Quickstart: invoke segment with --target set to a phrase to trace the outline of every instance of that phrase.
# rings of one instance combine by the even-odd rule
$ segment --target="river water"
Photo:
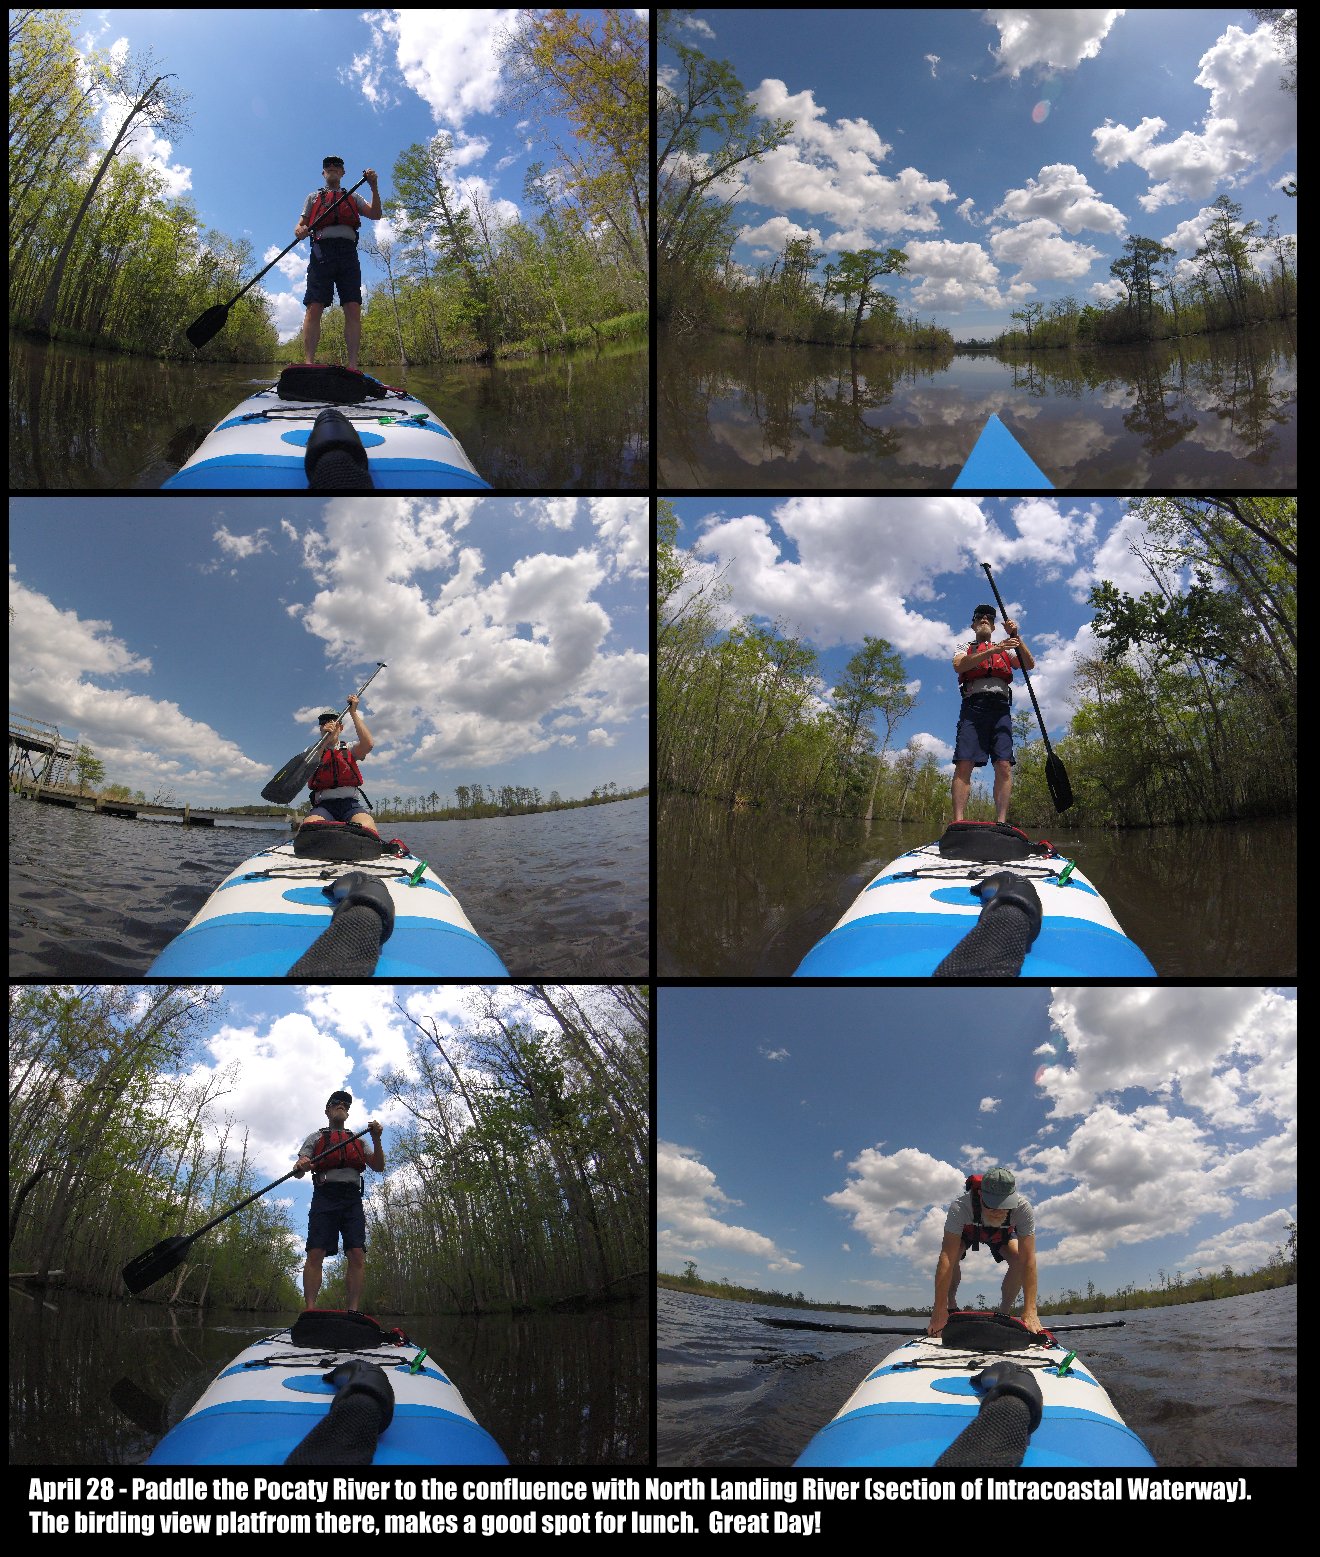
[[[290,1323],[294,1315],[172,1309],[142,1302],[112,1303],[71,1292],[10,1289],[10,1464],[78,1465],[139,1464],[227,1362],[246,1346]],[[643,1299],[576,1314],[534,1314],[463,1319],[448,1315],[376,1315],[387,1327],[397,1325],[427,1350],[454,1380],[475,1418],[491,1432],[513,1465],[647,1464],[650,1456],[650,1306]]]
[[[1139,347],[1025,353],[1004,360],[987,353],[900,353],[744,340],[730,335],[660,334],[657,346],[657,467],[660,488],[718,490],[948,490],[991,412],[997,412],[1055,488],[1106,492],[1161,490],[1287,490],[1297,487],[1296,338],[1284,325]]]
[[[1222,1300],[1125,1312],[1125,1328],[1087,1332],[1078,1337],[1078,1351],[1161,1467],[1249,1467],[1296,1465],[1297,1393],[1296,1287],[1288,1287]],[[789,1311],[660,1289],[657,1314],[657,1463],[662,1466],[791,1466],[813,1433],[831,1419],[870,1368],[901,1342],[900,1336],[873,1340],[854,1334],[773,1331],[757,1322],[757,1316],[782,1317]],[[788,1316],[822,1322],[904,1326],[910,1321],[797,1309]]]
[[[791,975],[812,945],[830,930],[863,887],[888,861],[938,836],[938,826],[830,818],[816,820],[668,794],[659,801],[656,821],[658,974],[670,976],[775,977]],[[1061,820],[1047,834],[1060,852],[1074,859],[1108,902],[1119,923],[1164,977],[1295,979],[1297,966],[1297,841],[1294,821],[1116,831],[1072,828]]]
[[[479,934],[491,942],[514,977],[583,976],[605,978],[646,976],[650,968],[649,801],[641,799],[507,818],[389,824],[419,856],[426,858],[458,898]],[[169,939],[182,930],[223,877],[252,853],[288,835],[285,828],[244,826],[191,827],[70,810],[10,796],[10,977],[130,978],[142,975]]]
[[[98,350],[44,345],[11,335],[9,421],[10,489],[155,489],[184,463],[208,433],[236,404],[278,377],[281,365],[162,362]],[[482,476],[498,491],[635,490],[648,488],[650,453],[649,349],[641,342],[493,366],[453,364],[374,369],[385,382],[409,389],[450,427]]]

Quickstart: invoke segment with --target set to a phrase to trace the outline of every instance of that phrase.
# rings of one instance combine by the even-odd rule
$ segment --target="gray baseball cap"
[[[992,1210],[1013,1209],[1022,1204],[1022,1198],[1016,1191],[1016,1182],[1013,1173],[1006,1168],[997,1167],[984,1174],[981,1184],[981,1197],[982,1205]]]

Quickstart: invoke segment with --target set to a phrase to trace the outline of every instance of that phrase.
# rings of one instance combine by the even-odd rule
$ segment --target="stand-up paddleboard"
[[[1053,485],[1031,458],[995,412],[988,419],[964,465],[953,483],[953,490],[990,490],[994,491],[1053,490]]]
[[[1101,893],[1073,862],[1052,849],[1009,862],[948,857],[936,841],[909,851],[879,870],[832,929],[806,954],[794,977],[892,977],[929,976],[980,921],[984,906],[977,885],[1007,871],[1031,883],[1040,900],[1041,924],[1019,970],[1022,977],[1155,976],[1156,971],[1138,945],[1125,934]]]
[[[353,403],[280,399],[276,385],[268,385],[238,404],[211,432],[181,468],[162,484],[168,490],[310,490],[306,449],[319,413],[329,408],[344,415],[360,438],[374,490],[490,491],[452,431],[423,403],[400,389],[390,389],[385,397]]]
[[[445,1370],[416,1343],[392,1343],[364,1350],[295,1346],[288,1329],[266,1337],[243,1350],[216,1377],[181,1421],[166,1434],[147,1459],[151,1465],[282,1464],[329,1413],[338,1391],[324,1379],[327,1372],[354,1359],[378,1366],[384,1372],[393,1395],[392,1418],[375,1443],[371,1464],[443,1464],[506,1465],[508,1460],[490,1433],[478,1423]]]
[[[995,1324],[1012,1324],[993,1315],[957,1314],[967,1334],[952,1346],[941,1337],[917,1336],[895,1349],[874,1366],[832,1420],[816,1433],[796,1462],[797,1466],[933,1466],[980,1414],[983,1399],[971,1380],[985,1369],[1006,1361],[1029,1371],[1040,1389],[1041,1419],[1029,1432],[1022,1467],[1153,1467],[1156,1463],[1145,1443],[1124,1421],[1095,1374],[1057,1340],[1005,1351],[994,1333]],[[951,1463],[987,1464],[974,1456]]]
[[[148,972],[166,978],[284,977],[330,926],[335,905],[327,891],[339,879],[358,872],[379,883],[393,904],[393,929],[382,945],[372,978],[508,975],[496,951],[477,933],[452,892],[426,862],[408,852],[366,860],[330,860],[297,856],[292,839],[259,851],[234,869],[207,899],[188,926],[163,949]]]

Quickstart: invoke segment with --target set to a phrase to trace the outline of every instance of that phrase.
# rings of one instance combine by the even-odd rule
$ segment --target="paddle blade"
[[[121,1275],[130,1292],[138,1294],[175,1268],[181,1261],[194,1240],[194,1236],[176,1236],[162,1241],[151,1249],[131,1260],[122,1270]]]
[[[194,348],[200,348],[209,342],[226,324],[229,311],[228,305],[216,305],[209,309],[186,329],[187,338]]]
[[[1069,808],[1073,803],[1074,798],[1069,779],[1063,764],[1052,751],[1047,758],[1045,769],[1046,781],[1057,811],[1061,813]]]
[[[308,782],[318,767],[325,748],[325,738],[323,737],[314,744],[286,762],[261,791],[262,798],[274,804],[289,804]]]

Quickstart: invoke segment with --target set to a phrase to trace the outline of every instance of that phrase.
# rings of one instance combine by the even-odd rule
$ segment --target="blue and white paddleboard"
[[[443,1368],[427,1356],[415,1373],[411,1368],[422,1347],[394,1344],[358,1351],[294,1346],[287,1329],[248,1346],[223,1369],[179,1423],[156,1446],[146,1462],[153,1465],[280,1464],[329,1411],[336,1392],[322,1377],[339,1363],[356,1357],[382,1367],[394,1392],[394,1416],[377,1443],[372,1464],[445,1464],[506,1465],[508,1460],[492,1436],[477,1421]]]
[[[1013,491],[1028,490],[1053,490],[1053,485],[1030,457],[996,413],[992,413],[953,484],[953,490]]]
[[[813,947],[796,970],[795,977],[927,977],[977,923],[983,904],[971,889],[977,881],[1007,870],[1031,880],[1042,901],[1042,926],[1021,967],[1021,977],[1155,976],[1156,971],[1143,952],[1123,931],[1104,898],[1083,873],[1064,857],[1045,855],[1006,864],[946,858],[936,842],[910,851],[884,867],[865,887],[834,928]]]
[[[1094,1374],[1075,1356],[1064,1375],[1058,1372],[1068,1353],[1058,1344],[1007,1353],[946,1347],[939,1338],[919,1336],[895,1349],[870,1371],[831,1422],[815,1434],[795,1464],[810,1467],[884,1466],[930,1467],[978,1414],[980,1399],[970,1381],[972,1375],[1000,1360],[1029,1368],[1042,1389],[1043,1418],[1030,1437],[1023,1467],[1153,1467],[1156,1463],[1143,1441],[1124,1421]]]
[[[495,950],[477,933],[449,888],[424,861],[410,854],[359,861],[331,861],[296,856],[291,839],[265,849],[243,862],[216,888],[191,921],[159,954],[148,972],[166,978],[283,977],[330,924],[333,906],[322,889],[330,880],[356,871],[382,880],[392,900],[396,915],[392,934],[382,945],[374,978],[429,978],[437,976],[507,977],[507,971]]]
[[[281,400],[272,384],[242,402],[212,430],[179,471],[162,483],[168,490],[309,490],[304,453],[316,417],[330,402]],[[391,390],[387,398],[333,406],[351,420],[363,443],[374,488],[380,490],[490,491],[453,433],[426,405],[401,390]]]

